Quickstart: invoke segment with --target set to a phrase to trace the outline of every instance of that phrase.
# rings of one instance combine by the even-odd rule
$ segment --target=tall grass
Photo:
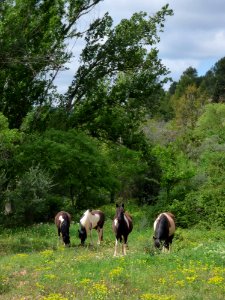
[[[225,231],[221,229],[208,230],[200,229],[193,229],[185,230],[178,228],[173,244],[172,252],[168,254],[156,253],[152,245],[152,229],[146,216],[138,211],[132,211],[134,218],[134,229],[128,239],[129,247],[127,256],[113,257],[114,243],[114,236],[111,228],[112,220],[108,218],[105,225],[104,234],[104,242],[100,245],[80,247],[77,235],[78,223],[71,225],[71,238],[72,244],[71,248],[66,248],[58,241],[55,224],[46,224],[33,226],[25,229],[7,230],[2,231],[0,235],[0,263],[1,267],[0,280],[0,299],[11,300],[39,299],[43,300],[88,299],[98,300],[117,299],[163,300],[198,299],[224,299],[225,289]],[[93,232],[93,238],[97,243],[97,233]]]

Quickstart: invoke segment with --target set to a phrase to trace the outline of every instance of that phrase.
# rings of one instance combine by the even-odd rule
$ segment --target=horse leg
[[[125,255],[126,255],[127,245],[127,236],[124,236],[123,242],[122,245],[122,254]]]
[[[170,244],[169,239],[168,237],[164,242],[163,245],[162,252],[169,252],[169,242]]]
[[[100,228],[100,241],[103,241],[103,228]]]
[[[92,234],[92,229],[90,229],[90,244],[93,245]]]
[[[117,251],[118,243],[118,239],[116,237],[115,245],[114,256],[117,256]]]
[[[59,226],[58,228],[58,239],[59,243],[62,237],[61,236],[61,230]]]
[[[172,242],[174,235],[170,235],[172,236],[169,236],[168,241],[168,249],[170,253],[172,249]]]
[[[58,229],[58,236],[60,239],[60,227],[56,228]]]
[[[98,240],[97,244],[100,245],[100,244],[103,239],[103,229],[101,228],[99,228],[97,229],[98,233]]]
[[[163,245],[162,249],[162,253],[166,253],[170,250],[169,249],[167,246]]]

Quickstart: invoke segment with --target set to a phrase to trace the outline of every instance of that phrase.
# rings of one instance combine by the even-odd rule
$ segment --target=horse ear
[[[124,208],[124,203],[122,203],[122,207]]]
[[[119,206],[116,202],[116,207],[120,207]]]

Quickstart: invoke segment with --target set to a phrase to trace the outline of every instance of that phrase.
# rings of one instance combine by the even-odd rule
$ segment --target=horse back
[[[154,227],[155,235],[159,237],[164,237],[168,235],[169,236],[173,235],[175,231],[175,218],[173,214],[169,212],[166,212],[159,214],[154,223]]]
[[[70,227],[71,219],[71,215],[68,213],[64,211],[60,211],[60,213],[59,211],[55,217],[55,223],[57,227],[60,227],[61,224],[64,219],[68,224]]]
[[[96,225],[94,224],[95,226],[92,228],[96,229],[97,227],[102,228],[103,228],[103,227],[105,220],[105,216],[103,212],[99,210],[93,210],[92,209],[91,214],[93,217],[98,216],[98,217]]]
[[[175,217],[172,213],[168,212],[166,212],[163,214],[167,217],[169,224],[169,236],[170,236],[174,234],[176,228],[175,223]]]

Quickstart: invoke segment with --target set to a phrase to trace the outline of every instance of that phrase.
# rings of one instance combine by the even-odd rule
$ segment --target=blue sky
[[[170,76],[175,80],[179,80],[180,75],[190,66],[196,68],[199,75],[203,75],[221,58],[225,56],[225,0],[168,0],[104,0],[96,6],[91,14],[85,17],[83,21],[84,25],[89,24],[94,18],[103,16],[107,10],[112,17],[115,25],[119,23],[121,19],[130,18],[134,12],[144,11],[149,14],[153,14],[162,8],[167,2],[174,12],[173,16],[167,18],[164,31],[161,35],[161,40],[157,47],[159,50],[159,56],[162,60],[164,64],[171,72]],[[82,45],[77,44],[73,44],[74,58],[72,62],[68,65],[69,69],[67,72],[62,72],[57,80],[59,90],[63,91],[69,84],[72,78],[73,71],[78,61],[77,53]]]

